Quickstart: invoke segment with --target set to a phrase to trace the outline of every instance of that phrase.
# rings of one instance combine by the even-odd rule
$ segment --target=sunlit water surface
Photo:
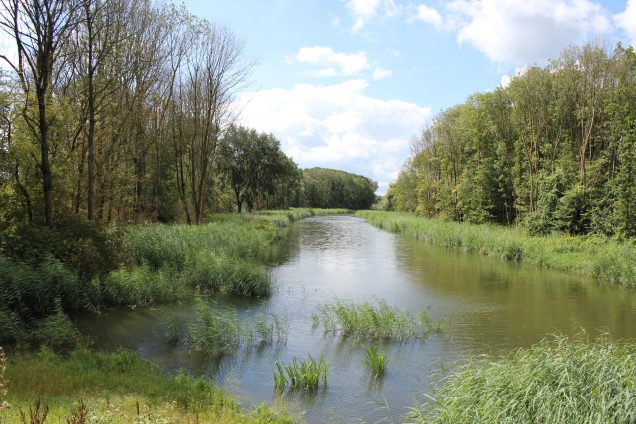
[[[330,364],[327,388],[311,394],[285,393],[284,399],[287,410],[309,423],[402,421],[410,408],[423,402],[441,374],[465,355],[506,352],[517,347],[530,345],[553,333],[575,334],[583,328],[592,334],[607,332],[618,338],[636,339],[636,296],[632,291],[606,286],[572,276],[470,255],[458,254],[376,229],[361,219],[349,216],[310,218],[294,224],[272,263],[273,295],[264,301],[229,298],[215,299],[219,306],[236,308],[241,320],[250,321],[257,313],[276,314],[288,321],[288,341],[259,348],[245,348],[219,359],[203,358],[187,353],[184,346],[164,343],[160,322],[165,318],[176,319],[182,330],[194,314],[190,304],[161,306],[135,310],[121,309],[79,318],[79,327],[100,346],[111,349],[124,346],[157,363],[167,372],[175,373],[180,369],[209,378],[234,394],[246,405],[281,402],[273,387],[273,369],[275,361],[288,362],[294,357],[321,356]],[[371,379],[362,364],[364,346],[312,328],[311,316],[319,305],[337,299],[358,302],[384,300],[401,310],[426,311],[432,318],[442,318],[448,323],[444,334],[431,336],[426,341],[385,343],[384,347],[389,360],[386,376],[378,380]]]

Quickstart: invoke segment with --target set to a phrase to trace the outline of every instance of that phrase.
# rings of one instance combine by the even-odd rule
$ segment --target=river
[[[445,250],[377,229],[361,219],[350,216],[312,217],[293,224],[273,260],[270,272],[274,283],[273,294],[266,300],[216,298],[216,305],[235,308],[241,320],[249,321],[258,313],[274,313],[288,322],[288,341],[260,348],[244,348],[219,360],[194,356],[181,347],[162,342],[161,321],[167,317],[177,320],[182,331],[194,314],[190,304],[162,306],[132,310],[119,309],[80,318],[79,329],[101,347],[113,349],[122,346],[132,349],[172,374],[180,369],[209,378],[232,393],[245,405],[254,405],[264,401],[274,405],[281,401],[273,386],[274,361],[289,362],[294,357],[321,356],[330,364],[327,387],[312,393],[285,393],[284,402],[288,410],[308,423],[401,421],[410,408],[423,402],[441,376],[466,355],[505,353],[515,348],[530,345],[551,334],[576,334],[583,329],[593,335],[606,332],[615,338],[636,339],[636,294],[630,290],[607,286],[571,275]],[[442,318],[447,324],[445,331],[417,341],[387,343],[383,345],[389,361],[385,378],[372,379],[362,364],[364,345],[312,328],[311,316],[319,305],[339,300],[376,302],[383,299],[391,306],[414,312],[425,311],[433,318]]]

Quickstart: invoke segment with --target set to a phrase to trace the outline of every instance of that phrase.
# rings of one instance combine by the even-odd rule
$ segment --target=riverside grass
[[[49,408],[47,423],[65,423],[82,402],[85,406],[87,423],[110,423],[119,424],[140,423],[241,423],[286,424],[294,422],[286,413],[274,411],[263,404],[251,410],[243,410],[237,401],[216,387],[202,380],[183,374],[172,377],[162,374],[158,367],[141,359],[133,352],[123,351],[109,354],[84,350],[71,351],[66,357],[59,356],[46,349],[34,354],[9,357],[6,369],[6,395],[0,398],[8,403],[9,407],[0,409],[0,422],[7,423],[21,422],[20,409],[28,416],[28,409],[38,400]]]
[[[358,211],[355,216],[364,218],[372,225],[391,232],[398,233],[435,245],[464,252],[480,254],[505,260],[527,263],[550,269],[569,272],[592,277],[598,280],[636,289],[636,241],[621,241],[598,236],[574,237],[563,234],[555,234],[547,236],[530,236],[522,228],[498,226],[491,224],[474,224],[450,222],[416,216],[412,213],[371,211]]]
[[[377,306],[367,302],[358,304],[339,300],[334,303],[318,305],[318,314],[311,315],[314,327],[322,325],[326,333],[340,333],[346,337],[350,337],[355,340],[372,339],[389,339],[404,340],[424,337],[433,332],[440,332],[442,327],[439,323],[433,323],[425,312],[414,314],[402,311],[387,304],[385,300],[380,300]]]
[[[433,400],[414,412],[411,422],[422,423],[550,423],[559,424],[580,423],[636,423],[636,345],[612,341],[606,337],[591,340],[584,333],[574,337],[558,336],[541,342],[531,347],[517,350],[501,358],[481,357],[468,360],[443,381],[442,386],[432,395]]]

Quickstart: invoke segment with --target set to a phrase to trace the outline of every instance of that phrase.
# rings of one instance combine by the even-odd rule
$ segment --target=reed
[[[317,389],[321,385],[326,388],[327,382],[328,366],[321,356],[318,360],[308,354],[308,359],[300,361],[295,356],[291,363],[284,365],[277,361],[275,364],[276,368],[274,371],[274,383],[276,391],[283,391],[288,385],[291,390],[301,390],[308,391]]]
[[[403,312],[389,305],[382,299],[377,306],[367,303],[356,304],[349,302],[338,301],[330,304],[322,304],[318,306],[318,313],[311,316],[314,326],[322,325],[326,333],[338,333],[346,337],[351,337],[357,340],[364,339],[392,339],[403,340],[417,338],[422,338],[429,334],[433,328],[430,319],[424,311],[414,315],[410,312]]]
[[[479,254],[503,260],[529,263],[540,267],[575,273],[618,285],[636,288],[636,241],[632,240],[623,241],[594,235],[575,237],[560,233],[544,236],[531,236],[522,227],[507,227],[490,224],[477,224],[460,223],[424,218],[411,213],[368,211],[358,211],[355,215],[366,219],[373,225],[391,232],[402,234],[427,243],[463,252]]]
[[[613,342],[608,337],[591,340],[584,334],[572,338],[560,336],[545,340],[529,348],[517,350],[500,358],[481,357],[466,361],[453,373],[444,380],[443,384],[433,396],[434,400],[420,408],[414,415],[415,422],[422,423],[526,422],[575,423],[628,423],[636,421],[636,345]]]
[[[371,346],[365,349],[365,356],[363,360],[364,366],[371,372],[373,377],[379,377],[384,375],[388,361],[386,357],[385,352],[381,351],[374,345]]]

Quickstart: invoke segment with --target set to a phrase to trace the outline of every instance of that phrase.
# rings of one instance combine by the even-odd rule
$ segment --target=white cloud
[[[372,76],[374,80],[379,80],[388,77],[392,75],[392,71],[388,69],[384,69],[379,67],[374,70],[374,71]]]
[[[557,57],[563,49],[569,45],[611,32],[613,28],[609,14],[601,5],[591,0],[454,0],[447,4],[444,19],[436,10],[423,5],[418,7],[418,17],[440,29],[446,28],[457,30],[457,41],[469,43],[482,52],[495,62],[519,65],[542,62],[550,58]],[[626,18],[633,26],[633,19]]]
[[[303,167],[323,166],[346,170],[368,176],[379,182],[380,192],[384,192],[390,182],[396,179],[402,162],[409,156],[409,140],[431,116],[430,108],[399,100],[380,100],[364,95],[369,83],[361,79],[352,79],[339,84],[323,86],[301,84],[289,89],[269,89],[254,93],[246,93],[240,98],[242,124],[273,134],[280,140],[284,151]]]
[[[505,88],[509,86],[513,79],[517,77],[522,76],[527,72],[529,68],[526,66],[522,67],[520,67],[515,69],[513,75],[509,75],[505,74],[501,76],[500,83],[500,87]]]
[[[367,22],[378,16],[391,17],[401,14],[401,7],[392,0],[347,0],[347,5],[352,15],[354,22],[352,27],[352,31],[355,32],[363,28]]]
[[[295,57],[296,61],[300,63],[318,66],[318,70],[309,71],[309,74],[315,76],[336,76],[340,75],[349,76],[358,74],[370,67],[366,52],[347,53],[337,52],[328,47],[317,46],[305,47],[300,48]]]
[[[417,6],[416,13],[414,20],[419,20],[432,25],[438,30],[442,29],[444,26],[444,22],[442,17],[438,11],[434,8],[422,4],[422,5]]]
[[[614,20],[616,24],[619,28],[623,29],[626,34],[630,37],[630,41],[631,45],[636,47],[636,0],[628,0],[625,10],[622,13],[614,15]]]

